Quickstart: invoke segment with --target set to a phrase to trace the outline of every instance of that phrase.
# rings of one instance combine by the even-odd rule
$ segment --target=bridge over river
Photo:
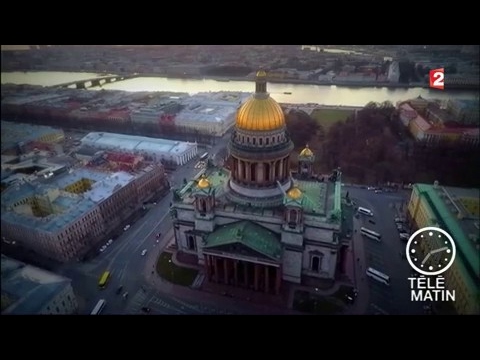
[[[103,86],[101,85],[120,81],[134,78],[139,76],[139,74],[131,74],[129,75],[114,75],[104,76],[93,78],[58,84],[51,86],[53,88],[66,88],[73,87],[77,89],[84,89],[92,87]]]

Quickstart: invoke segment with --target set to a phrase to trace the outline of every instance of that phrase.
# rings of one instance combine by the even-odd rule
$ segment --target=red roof
[[[106,154],[106,158],[108,161],[119,162],[124,163],[133,164],[137,158],[135,155],[122,153],[113,153],[111,152]]]

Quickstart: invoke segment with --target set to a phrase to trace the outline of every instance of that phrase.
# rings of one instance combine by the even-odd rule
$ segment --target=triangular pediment
[[[204,248],[241,255],[255,257],[259,257],[271,260],[280,261],[282,253],[282,248],[279,236],[272,231],[256,223],[248,221],[240,221],[231,224],[220,226],[213,232],[207,236],[206,243]]]

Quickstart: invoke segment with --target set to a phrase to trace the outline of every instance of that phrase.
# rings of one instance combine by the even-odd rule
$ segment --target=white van
[[[372,211],[366,208],[360,207],[358,207],[357,212],[368,216],[372,216],[372,217],[374,216]]]

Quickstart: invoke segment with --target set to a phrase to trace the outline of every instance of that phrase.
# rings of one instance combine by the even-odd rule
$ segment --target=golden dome
[[[210,181],[205,177],[207,176],[203,175],[202,176],[198,182],[197,186],[199,187],[197,188],[204,189],[210,187]]]
[[[245,102],[237,112],[236,123],[237,128],[245,130],[260,130],[266,131],[279,129],[285,126],[285,117],[282,109],[278,103],[269,96],[261,98],[253,96]]]
[[[302,197],[302,192],[297,186],[293,186],[287,193],[287,196],[291,198],[292,199],[297,200]]]
[[[305,157],[310,157],[314,155],[312,151],[310,150],[308,145],[306,145],[306,147],[300,152],[300,156]]]
[[[260,70],[256,73],[256,77],[266,77],[267,75],[267,74],[264,70]]]

